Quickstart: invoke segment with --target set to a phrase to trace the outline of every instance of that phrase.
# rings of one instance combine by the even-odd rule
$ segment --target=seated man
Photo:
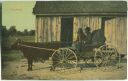
[[[103,30],[99,29],[98,30],[94,30],[92,33],[92,44],[93,46],[97,46],[97,47],[101,46],[105,44],[106,38],[105,38]]]

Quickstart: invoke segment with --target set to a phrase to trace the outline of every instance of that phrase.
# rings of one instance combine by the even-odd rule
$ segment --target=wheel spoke
[[[65,56],[66,60],[68,57],[67,56],[71,55],[67,52],[69,51],[67,49]]]
[[[72,53],[67,53],[69,54],[65,57],[68,58],[71,54]]]
[[[54,57],[55,59],[60,60],[61,60],[60,56],[58,56],[57,53]]]
[[[54,58],[55,58],[58,60],[62,60],[62,58],[61,54],[57,53],[59,54],[55,54]],[[57,58],[56,57],[57,55]]]

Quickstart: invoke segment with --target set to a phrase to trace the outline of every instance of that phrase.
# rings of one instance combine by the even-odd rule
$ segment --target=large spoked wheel
[[[60,48],[54,52],[52,56],[53,66],[52,64],[53,70],[57,69],[55,70],[63,70],[67,69],[76,68],[77,64],[77,57],[75,53],[73,53],[75,52],[68,48]]]
[[[103,56],[101,51],[97,49],[95,52],[94,59],[94,64],[98,67],[102,64],[103,60]]]
[[[111,45],[104,45],[99,48],[99,49],[102,54],[103,60],[102,64],[105,66],[108,65],[114,65],[120,62],[120,56],[117,51],[115,47]]]

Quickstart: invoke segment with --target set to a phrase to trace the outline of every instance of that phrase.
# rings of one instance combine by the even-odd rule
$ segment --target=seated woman
[[[91,40],[92,36],[91,38],[91,32],[89,27],[86,27],[85,30],[85,35],[86,35],[84,39],[83,38],[84,44],[85,45],[87,46],[91,44]]]
[[[75,43],[76,50],[77,48],[78,50],[79,51],[85,50],[85,48],[89,46],[91,43],[91,35],[90,28],[88,27],[85,28],[85,34],[82,28],[79,28],[78,30],[77,39]]]

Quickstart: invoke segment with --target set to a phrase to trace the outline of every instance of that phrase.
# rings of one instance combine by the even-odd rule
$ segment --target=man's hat
[[[90,27],[86,27],[85,30],[90,31]]]

